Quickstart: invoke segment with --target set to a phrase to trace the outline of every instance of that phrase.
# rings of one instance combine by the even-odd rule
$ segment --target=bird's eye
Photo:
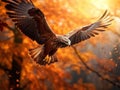
[[[65,41],[65,43],[68,43],[68,41]]]

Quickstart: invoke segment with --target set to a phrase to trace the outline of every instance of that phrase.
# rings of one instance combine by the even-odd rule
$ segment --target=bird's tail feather
[[[43,49],[39,46],[33,49],[29,49],[29,53],[30,55],[33,59],[37,59],[37,58],[41,52],[42,50]]]
[[[30,55],[35,62],[41,65],[45,65],[48,64],[48,65],[52,63],[57,62],[57,57],[55,55],[49,56],[51,55],[44,55],[44,48],[40,46],[37,47],[33,49],[30,49],[29,52]]]

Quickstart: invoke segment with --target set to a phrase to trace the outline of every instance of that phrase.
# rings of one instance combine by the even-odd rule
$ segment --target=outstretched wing
[[[15,23],[16,26],[26,35],[33,40],[35,40],[40,44],[44,44],[50,37],[54,36],[54,34],[49,27],[46,21],[43,13],[39,9],[34,6],[31,0],[2,0],[2,1],[7,3],[6,8],[8,10],[7,13],[10,18],[12,18],[12,19]]]
[[[99,18],[99,20],[94,23],[91,24],[83,27],[79,29],[75,30],[72,30],[74,31],[67,33],[69,34],[64,35],[66,36],[70,39],[71,43],[71,45],[78,43],[82,41],[90,38],[91,37],[95,37],[93,36],[100,34],[98,33],[104,31],[105,27],[106,29],[107,27],[108,26],[112,23],[110,22],[114,19],[111,19],[110,14],[106,11],[108,10],[106,10],[103,15]]]

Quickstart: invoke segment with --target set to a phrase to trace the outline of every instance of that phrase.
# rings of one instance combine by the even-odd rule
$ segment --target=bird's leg
[[[48,55],[42,60],[48,63],[50,63],[50,62],[52,58],[53,57]]]
[[[51,56],[47,55],[43,60],[44,63],[49,64],[59,61],[58,60],[57,58],[56,55]]]
[[[52,61],[50,62],[57,62],[58,60],[56,56],[57,55],[53,55],[52,57]]]
[[[50,64],[58,61],[57,57],[55,56],[57,55],[53,55],[52,57],[51,55],[51,59],[49,63],[47,64]]]

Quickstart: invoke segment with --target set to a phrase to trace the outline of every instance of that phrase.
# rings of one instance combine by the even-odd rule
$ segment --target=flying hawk
[[[104,31],[105,28],[110,25],[112,20],[109,13],[108,14],[107,9],[104,13],[97,21],[91,24],[80,28],[72,31],[64,35],[59,35],[54,33],[51,29],[47,23],[44,15],[42,11],[36,7],[34,5],[31,0],[2,0],[2,1],[7,3],[5,7],[7,10],[7,12],[6,12],[8,15],[19,29],[27,36],[38,43],[39,44],[43,45],[36,48],[32,49],[29,51],[31,56],[35,62],[39,63],[40,65],[44,65],[53,63],[57,61],[55,54],[58,49],[58,48],[62,48],[73,45],[90,38],[90,37],[94,37],[94,36],[99,34],[99,32]]]

